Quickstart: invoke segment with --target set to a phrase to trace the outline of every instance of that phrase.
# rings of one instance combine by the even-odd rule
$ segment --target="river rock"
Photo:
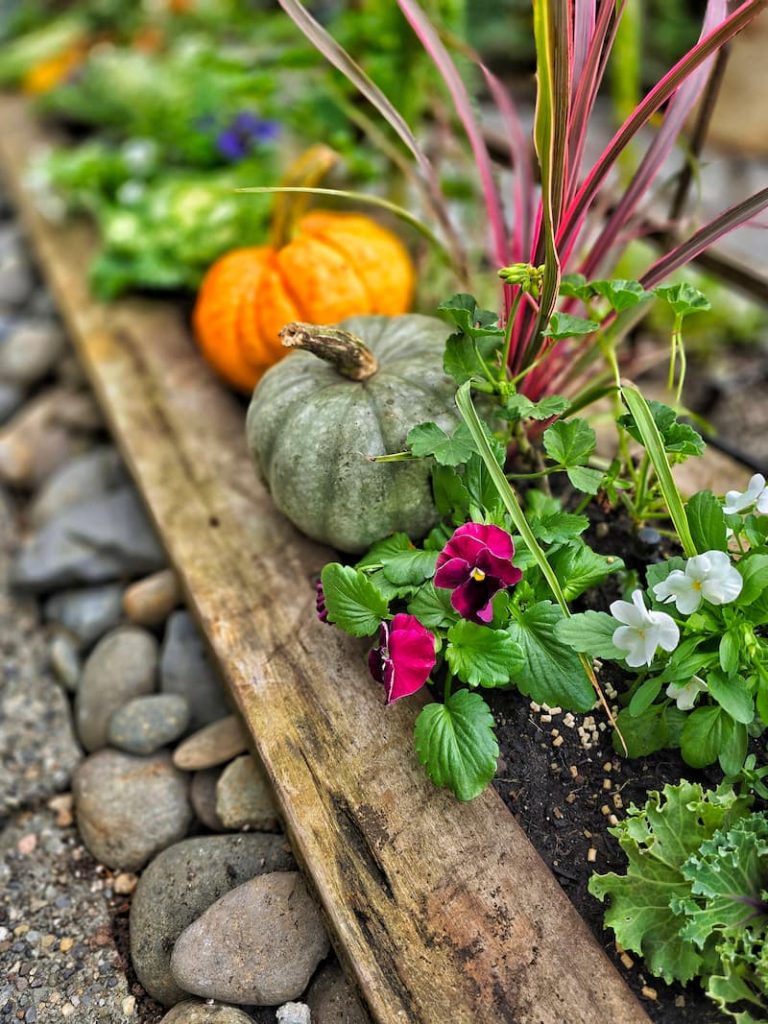
[[[14,308],[24,305],[31,295],[34,287],[34,280],[31,269],[27,260],[17,252],[10,251],[0,255],[0,307],[9,307]]]
[[[248,736],[240,718],[235,715],[230,715],[204,727],[189,737],[177,747],[173,757],[175,766],[186,771],[197,771],[226,763],[248,750]]]
[[[219,676],[209,658],[198,628],[187,612],[178,610],[168,620],[162,651],[160,670],[160,689],[166,693],[176,693],[186,697],[192,710],[192,728],[197,729],[226,715],[230,712]]]
[[[224,895],[183,931],[176,943],[171,960],[173,978],[180,987],[197,995],[245,1005],[275,1005],[294,1000],[302,994],[319,962],[327,955],[330,947],[318,908],[308,892],[302,876],[297,872],[275,872],[257,877]]]
[[[44,610],[45,618],[61,625],[77,638],[83,646],[89,646],[111,629],[117,626],[122,612],[122,587],[118,584],[107,584],[97,587],[63,591],[53,596],[45,603]]]
[[[86,846],[94,857],[111,868],[136,871],[145,865],[151,857],[183,837],[192,818],[188,795],[188,782],[185,776],[173,767],[169,757],[164,754],[143,758],[112,750],[104,750],[86,759],[75,772],[73,789],[78,827]]]
[[[310,1009],[305,1003],[289,1002],[277,1009],[276,1018],[277,1024],[311,1024],[311,1014]]]
[[[218,767],[197,771],[192,777],[190,796],[193,808],[197,817],[203,825],[215,832],[224,832],[226,828],[216,812],[217,783],[222,773],[222,769]]]
[[[137,495],[131,488],[121,488],[115,492],[67,509],[50,521],[22,547],[14,568],[14,583],[21,588],[38,592],[44,592],[82,584],[106,582],[123,577],[131,578],[160,569],[165,564],[165,557],[144,512]]]
[[[226,828],[235,829],[249,828],[258,831],[272,832],[279,830],[279,823],[270,785],[265,773],[254,757],[248,753],[236,759],[224,769],[216,789],[216,813]]]
[[[39,529],[65,509],[115,490],[126,483],[126,475],[118,452],[113,446],[101,446],[90,450],[68,461],[48,478],[36,496],[30,508],[30,521],[35,528]]]
[[[27,387],[39,381],[51,373],[63,349],[65,340],[62,330],[54,321],[41,321],[23,322],[12,331],[0,349],[0,380]]]
[[[371,1024],[369,1017],[353,987],[347,979],[338,963],[333,960],[321,967],[311,985],[306,1000],[311,1010],[312,1024]]]
[[[57,678],[70,693],[75,693],[78,687],[82,669],[79,656],[77,640],[65,630],[57,630],[53,635],[50,642],[50,664]]]
[[[85,664],[75,703],[76,726],[85,750],[94,751],[107,744],[109,723],[113,713],[134,698],[151,693],[155,685],[157,662],[157,640],[147,631],[131,626],[117,629],[105,636],[94,649]]]
[[[175,572],[169,568],[138,581],[126,589],[123,599],[123,609],[128,620],[135,624],[151,627],[162,624],[181,601],[181,589]]]
[[[82,444],[60,417],[69,394],[65,389],[55,388],[41,394],[23,406],[17,414],[0,429],[0,480],[10,486],[22,488],[36,488],[55,470],[76,453]]]
[[[186,1000],[173,1007],[162,1019],[160,1024],[253,1024],[252,1018],[237,1008],[220,1004],[205,1003],[194,1000]]]
[[[180,933],[225,893],[264,872],[285,871],[293,867],[293,860],[283,837],[258,834],[191,837],[167,849],[154,859],[141,876],[131,905],[130,920],[131,957],[140,983],[152,997],[165,1005],[171,1005],[185,998],[186,992],[173,981],[170,968],[171,952]]]
[[[16,413],[23,403],[26,396],[25,390],[16,385],[4,382],[0,382],[0,424],[4,424]]]
[[[139,755],[149,755],[179,738],[186,730],[190,714],[188,704],[184,698],[176,695],[156,694],[133,699],[112,714],[108,729],[108,740],[111,745],[127,752]]]

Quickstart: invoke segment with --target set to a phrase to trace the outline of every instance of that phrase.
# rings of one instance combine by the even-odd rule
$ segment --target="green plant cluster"
[[[643,957],[650,972],[670,983],[697,980],[717,1006],[740,1024],[760,1024],[768,1014],[768,812],[752,810],[753,800],[725,784],[714,790],[684,781],[650,794],[644,807],[631,806],[625,819],[611,830],[628,860],[626,874],[594,874],[588,887],[594,896],[610,903],[604,918],[623,948]]]

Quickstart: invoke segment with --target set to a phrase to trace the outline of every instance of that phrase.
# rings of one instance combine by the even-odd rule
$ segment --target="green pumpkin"
[[[411,314],[397,317],[375,316],[349,317],[336,328],[290,325],[283,332],[284,344],[300,349],[270,369],[255,388],[247,415],[247,439],[250,450],[278,508],[306,535],[346,552],[357,553],[396,530],[416,538],[424,535],[437,519],[431,488],[428,460],[375,463],[369,457],[404,451],[408,432],[420,422],[433,421],[449,432],[459,420],[455,404],[455,383],[442,372],[443,352],[450,327],[438,319]]]

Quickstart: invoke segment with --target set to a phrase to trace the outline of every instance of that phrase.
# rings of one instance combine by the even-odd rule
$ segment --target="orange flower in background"
[[[89,46],[86,41],[82,40],[72,44],[60,53],[41,62],[28,71],[23,81],[23,91],[29,95],[42,95],[54,88],[82,63],[88,51]]]

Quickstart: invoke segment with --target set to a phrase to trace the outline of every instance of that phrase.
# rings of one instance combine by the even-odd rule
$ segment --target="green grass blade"
[[[654,469],[669,513],[687,558],[697,554],[690,530],[682,499],[671,472],[663,441],[655,422],[648,403],[634,384],[626,381],[622,383],[621,393],[625,403],[634,419],[646,450]]]

